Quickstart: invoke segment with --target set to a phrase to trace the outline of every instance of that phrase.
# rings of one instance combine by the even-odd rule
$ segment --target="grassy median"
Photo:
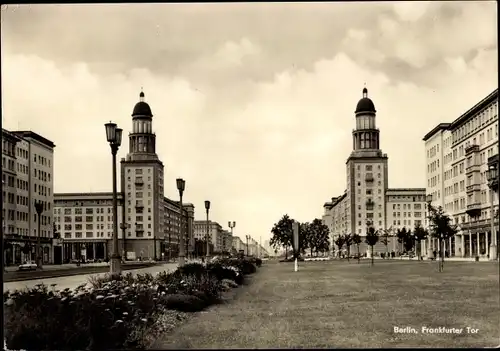
[[[300,265],[299,272],[293,272],[293,263],[266,263],[258,275],[251,277],[252,283],[239,289],[231,303],[214,306],[207,312],[198,313],[193,319],[159,340],[154,348],[321,348],[342,347],[346,348],[417,347],[486,347],[498,346],[500,338],[499,278],[498,263],[480,262],[445,262],[445,272],[438,274],[436,262],[402,261],[377,261],[372,268],[368,262],[305,262]],[[437,328],[441,327],[463,329],[460,334],[440,333],[422,333],[422,327]],[[417,333],[394,333],[394,327],[412,327]],[[467,333],[467,327],[477,329],[475,333]]]

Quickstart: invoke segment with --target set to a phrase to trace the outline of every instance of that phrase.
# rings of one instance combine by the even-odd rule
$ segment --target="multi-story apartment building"
[[[323,223],[327,225],[330,229],[332,249],[337,249],[333,243],[339,235],[356,233],[363,237],[366,235],[369,226],[373,227],[381,233],[391,228],[388,247],[396,247],[396,240],[395,235],[397,228],[408,227],[415,224],[413,211],[400,211],[399,218],[391,206],[401,204],[422,206],[424,202],[425,189],[389,189],[388,184],[388,157],[380,148],[380,132],[376,125],[376,112],[374,103],[368,96],[368,91],[364,87],[362,97],[357,104],[355,112],[356,127],[353,131],[353,150],[347,160],[346,165],[346,177],[347,187],[343,194],[324,204]],[[374,248],[375,253],[385,252],[387,248],[380,242]],[[366,251],[370,255],[370,251],[364,240],[360,245],[360,252]],[[397,225],[393,224],[395,219]]]
[[[60,233],[63,241],[63,261],[67,262],[80,259],[87,260],[91,259],[98,260],[103,260],[107,258],[112,246],[113,228],[113,194],[110,192],[94,193],[56,193],[54,196],[54,222],[56,226],[56,230]],[[122,227],[121,216],[123,209],[123,194],[117,193],[118,207],[118,233],[123,243],[126,239],[120,229]]]
[[[185,241],[188,245],[188,249],[186,252],[191,253],[194,248],[194,205],[190,203],[183,203],[183,215],[181,219],[180,212],[180,205],[179,201],[174,201],[165,197],[163,205],[164,208],[163,213],[164,218],[163,225],[163,239],[161,242],[161,252],[164,257],[177,257],[179,250],[179,243],[180,223],[182,218],[182,232],[186,235]]]
[[[221,251],[224,252],[231,252],[232,246],[232,236],[231,232],[227,230],[223,230],[223,235]]]
[[[41,246],[41,256],[44,263],[52,263],[54,255],[53,236],[53,163],[54,143],[38,134],[31,131],[18,131],[10,132],[2,129],[2,171],[3,218],[5,226],[4,238],[6,246],[4,258],[6,264],[17,264],[25,260],[36,260],[36,244],[39,235]],[[38,227],[38,216],[34,206],[36,202],[42,202],[43,210],[40,217],[40,233],[37,233]]]
[[[490,219],[498,210],[495,192],[491,193],[486,180],[486,173],[489,163],[495,163],[494,159],[498,154],[498,88],[451,123],[441,123],[424,136],[427,165],[427,194],[432,195],[432,206],[442,206],[448,214],[452,216],[459,230],[457,235],[446,243],[445,249],[453,255],[464,257],[495,257],[496,248],[491,231]],[[490,209],[491,203],[492,194],[495,204],[493,214]],[[432,249],[437,249],[437,244],[434,240],[431,244]],[[498,228],[498,217],[494,225]]]
[[[61,233],[64,249],[63,257],[65,262],[77,259],[86,259],[103,260],[107,258],[112,251],[113,225],[112,203],[113,193],[97,193],[56,193],[54,197],[54,221],[57,230]],[[160,249],[157,253],[157,258],[177,257],[178,250],[180,215],[179,203],[164,197],[165,232],[157,238]],[[121,256],[129,259],[144,258],[154,258],[153,246],[147,247],[136,252],[129,243],[127,235],[128,226],[124,226],[122,220],[124,198],[122,193],[117,193],[118,205],[118,238]],[[190,204],[185,204],[183,232],[187,233],[191,214],[195,208]]]
[[[239,253],[240,250],[245,250],[245,255],[246,253],[246,245],[242,240],[241,238],[237,236],[233,236],[232,241],[232,246],[236,253]]]
[[[221,225],[219,223],[212,221],[208,221],[208,234],[210,242],[213,246],[213,251],[217,253],[222,253],[225,247],[224,244],[224,240],[227,236],[227,231],[223,230]],[[194,220],[194,237],[199,240],[206,241],[207,233],[207,220]]]
[[[402,251],[397,245],[397,241],[394,236],[399,229],[405,228],[408,230],[413,230],[417,226],[425,228],[427,224],[426,217],[425,188],[410,188],[406,189],[388,189],[386,193],[387,218],[386,227],[392,237],[389,241],[393,246],[389,248],[395,252]],[[423,243],[422,251],[426,252],[425,245]]]

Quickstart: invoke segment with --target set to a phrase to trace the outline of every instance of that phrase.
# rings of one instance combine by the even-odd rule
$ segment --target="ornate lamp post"
[[[177,178],[176,181],[177,188],[179,192],[180,202],[179,201],[180,207],[180,214],[179,237],[179,266],[182,267],[185,263],[185,245],[183,232],[182,227],[183,229],[183,206],[182,201],[183,193],[185,189],[185,182],[186,181],[181,178]]]
[[[122,241],[123,248],[122,246],[123,261],[125,261],[127,260],[126,241],[126,233],[127,225],[126,223],[122,223],[120,224],[120,228],[122,231]],[[94,254],[95,256],[95,253]]]
[[[498,188],[498,171],[497,164],[491,164],[488,169],[486,173],[489,189],[490,187],[490,211],[491,235],[490,254],[490,258],[494,259],[498,259],[498,240],[495,226],[494,221],[495,221],[494,206],[494,193]]]
[[[37,215],[38,225],[36,254],[36,262],[39,269],[43,269],[42,265],[43,261],[40,238],[41,224],[41,213],[42,213],[44,209],[43,202],[41,201],[36,201],[35,199],[35,204],[34,204]]]
[[[117,152],[121,144],[122,136],[122,129],[117,127],[115,123],[110,122],[105,124],[106,136],[110,146],[112,155],[112,166],[113,188],[113,252],[111,256],[110,271],[110,275],[119,275],[121,272],[121,259],[118,242],[118,237],[117,192],[117,175],[116,158]]]
[[[426,195],[427,211],[427,227],[428,231],[430,227],[430,208],[432,201],[433,197],[432,194],[428,194]],[[429,251],[431,248],[431,243],[433,240],[431,236],[429,234],[429,244],[426,251],[427,251],[427,257],[430,257],[431,252]]]
[[[209,200],[205,200],[206,218],[206,239],[207,243],[206,250],[206,261],[208,264],[209,260],[209,247],[210,249],[209,242],[209,218],[210,202]]]
[[[233,234],[233,228],[235,227],[236,223],[235,221],[229,221],[228,224],[229,229],[230,227],[231,236],[231,240],[232,240]],[[227,251],[231,252],[232,250],[232,241],[230,243],[229,242],[231,248]]]
[[[246,235],[246,245],[247,251],[246,249],[247,253],[247,256],[249,256],[249,246],[248,242],[250,238],[250,235]]]

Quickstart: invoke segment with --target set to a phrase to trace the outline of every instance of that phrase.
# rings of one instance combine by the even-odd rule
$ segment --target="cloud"
[[[157,150],[165,166],[165,194],[176,199],[175,177],[186,178],[186,200],[195,204],[197,217],[203,216],[203,200],[212,200],[212,218],[223,225],[229,220],[237,221],[236,233],[267,237],[272,224],[287,212],[303,221],[322,216],[322,203],[345,190],[345,162],[351,151],[355,108],[365,82],[376,107],[382,148],[389,156],[390,187],[421,187],[425,185],[425,165],[422,136],[439,123],[453,120],[497,87],[497,47],[490,29],[497,20],[489,14],[491,7],[480,4],[450,12],[446,7],[433,5],[417,17],[408,14],[397,16],[391,5],[346,4],[328,6],[324,4],[274,5],[232,4],[230,12],[220,6],[197,5],[187,7],[183,5],[162,7],[132,6],[102,7],[103,13],[90,6],[79,12],[68,7],[33,6],[30,13],[21,11],[2,23],[2,43],[8,43],[2,53],[3,118],[6,129],[31,129],[56,142],[55,176],[56,192],[87,191],[110,191],[111,171],[109,147],[105,140],[103,124],[110,120],[117,122],[127,133],[131,128],[131,114],[142,86],[153,112],[153,128],[157,136]],[[126,137],[118,155],[123,158],[129,149]],[[82,22],[93,28],[87,37]],[[96,18],[98,12],[105,20]],[[479,17],[484,23],[476,25]]]

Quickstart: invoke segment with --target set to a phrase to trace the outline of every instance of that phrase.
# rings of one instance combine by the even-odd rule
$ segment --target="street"
[[[4,291],[10,290],[12,291],[26,288],[30,288],[42,283],[48,286],[52,284],[57,284],[55,288],[61,290],[68,288],[72,289],[88,281],[88,278],[93,275],[103,276],[107,273],[99,273],[97,274],[85,274],[62,277],[42,279],[38,279],[23,281],[4,283]],[[130,272],[134,274],[140,274],[149,273],[154,274],[163,271],[174,271],[177,267],[177,263],[168,263],[162,265],[127,271],[123,274]]]

